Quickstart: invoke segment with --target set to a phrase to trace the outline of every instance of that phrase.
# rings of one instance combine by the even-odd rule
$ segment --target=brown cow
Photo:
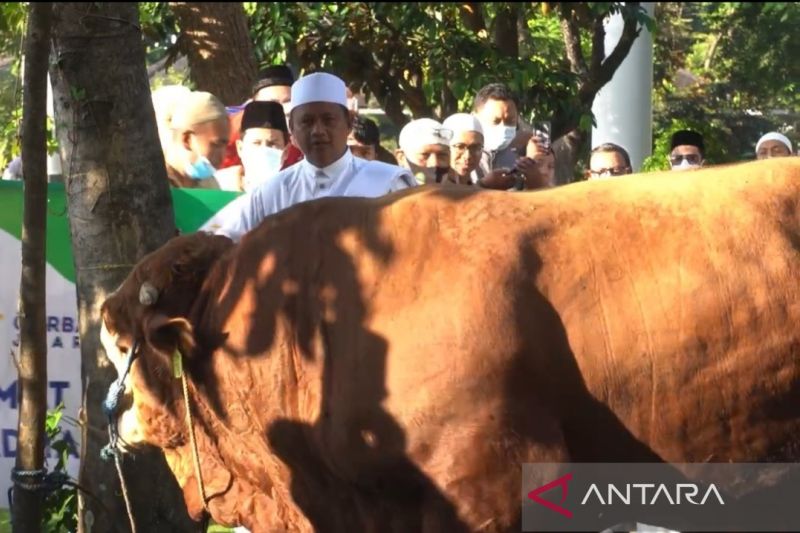
[[[376,199],[327,199],[299,205],[267,219],[237,245],[223,237],[197,234],[178,237],[144,259],[103,307],[103,341],[110,358],[121,367],[135,340],[142,346],[128,382],[134,404],[118,425],[130,445],[146,442],[163,448],[194,516],[203,512],[192,463],[180,381],[171,376],[170,359],[176,348],[183,352],[210,513],[217,522],[245,525],[254,531],[519,531],[521,463],[554,461],[786,462],[800,460],[800,162],[783,159],[684,173],[666,173],[576,184],[547,191],[514,194],[458,188],[423,188]],[[150,306],[139,303],[140,288],[145,282],[153,288]]]

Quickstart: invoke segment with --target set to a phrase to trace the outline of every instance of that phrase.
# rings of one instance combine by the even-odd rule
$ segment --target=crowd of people
[[[323,196],[375,196],[410,186],[437,183],[505,190],[537,189],[555,186],[555,156],[548,131],[532,128],[522,120],[517,96],[504,84],[492,83],[476,93],[471,113],[455,113],[441,122],[428,117],[412,120],[401,129],[394,154],[382,146],[378,125],[371,119],[358,114],[357,101],[342,79],[327,73],[313,73],[296,80],[291,70],[285,65],[273,65],[262,71],[251,92],[252,97],[241,106],[226,107],[212,94],[172,85],[153,91],[152,98],[169,181],[173,187],[207,188],[251,193],[250,211],[239,216],[239,229],[251,226],[252,221],[296,202]],[[586,179],[606,179],[634,172],[626,147],[606,142],[592,149],[586,171]],[[702,167],[706,161],[703,135],[684,129],[672,135],[669,161],[673,171]],[[765,134],[756,145],[757,159],[794,155],[790,139],[776,131]],[[22,177],[19,158],[8,167],[3,178],[12,179]]]

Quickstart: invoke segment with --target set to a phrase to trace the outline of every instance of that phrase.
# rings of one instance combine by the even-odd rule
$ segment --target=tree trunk
[[[459,4],[459,12],[461,16],[461,19],[466,28],[476,34],[486,30],[485,20],[483,14],[483,5],[479,2],[467,2]]]
[[[517,36],[519,52],[520,57],[525,58],[529,58],[534,52],[534,42],[532,34],[528,26],[528,20],[533,16],[531,12],[532,8],[530,4],[521,2],[518,6],[519,12],[517,18]]]
[[[47,73],[52,7],[52,3],[31,3],[28,7],[28,23],[25,47],[22,141],[24,188],[24,208],[22,232],[22,268],[20,290],[19,408],[18,441],[15,469],[29,472],[42,469],[44,460],[47,377],[46,286],[46,208],[47,202],[46,125]],[[37,490],[16,485],[14,490],[13,513],[13,530],[22,533],[41,531],[43,494]],[[22,480],[36,482],[30,477]]]
[[[568,112],[557,113],[553,120],[554,149],[556,154],[556,179],[559,184],[568,183],[574,178],[575,166],[588,137],[588,132],[581,129],[579,124],[582,116],[590,111],[597,92],[610,80],[629,52],[640,31],[637,20],[633,15],[639,8],[639,2],[628,2],[623,8],[624,25],[621,37],[613,50],[607,55],[604,47],[605,31],[603,24],[606,14],[596,15],[594,19],[587,19],[586,4],[562,4],[560,8],[561,28],[567,58],[572,72],[577,75],[579,82],[578,93]],[[589,25],[592,32],[592,45],[590,61],[588,66],[581,47],[580,20]]]
[[[515,3],[500,3],[497,8],[497,13],[493,22],[493,41],[496,47],[507,56],[515,58],[519,57],[519,50],[517,20],[519,15],[519,5]]]
[[[561,185],[568,184],[575,180],[575,168],[584,146],[587,139],[587,133],[577,127],[561,137],[553,143],[556,167],[555,169],[556,179],[556,184]]]
[[[252,96],[251,91],[256,78],[255,58],[248,29],[247,19],[242,4],[237,2],[223,3],[212,2],[202,3],[170,3],[171,7],[180,27],[190,68],[191,76],[198,89],[212,93],[227,105],[240,104]]]
[[[107,422],[100,408],[110,383],[116,377],[99,344],[99,307],[110,292],[116,289],[137,261],[175,235],[174,217],[164,162],[161,151],[147,77],[136,3],[96,3],[58,3],[54,5],[53,50],[50,72],[53,87],[55,119],[64,171],[79,306],[82,387],[80,481],[97,499],[81,496],[79,531],[94,532],[128,531],[128,522],[114,465],[100,459],[100,451],[107,441]],[[189,520],[180,491],[160,452],[124,457],[123,468],[138,532],[194,531],[197,527]]]

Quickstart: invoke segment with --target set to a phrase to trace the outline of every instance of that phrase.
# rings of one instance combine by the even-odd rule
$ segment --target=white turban
[[[443,123],[443,127],[453,131],[453,139],[461,133],[466,132],[475,132],[483,134],[483,130],[479,120],[474,115],[465,113],[457,113],[448,117]]]
[[[785,145],[788,149],[790,154],[794,154],[793,153],[792,145],[789,139],[785,136],[777,132],[771,132],[762,136],[758,141],[756,147],[756,153],[763,143],[767,141],[778,141]]]
[[[444,128],[442,124],[435,120],[428,118],[422,118],[410,122],[404,126],[399,135],[399,146],[402,151],[406,153],[413,152],[421,146],[439,144],[449,147],[449,142],[453,135],[452,130]]]
[[[196,125],[224,118],[227,120],[227,112],[225,107],[220,100],[208,92],[194,91],[181,98],[176,107],[169,123],[173,129],[190,128]]]
[[[347,89],[344,82],[336,76],[326,73],[314,73],[302,77],[295,82],[291,88],[291,93],[290,110],[307,103],[320,102],[325,102],[337,104],[348,108]]]

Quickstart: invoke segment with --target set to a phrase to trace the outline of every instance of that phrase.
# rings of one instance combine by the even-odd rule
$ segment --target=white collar
[[[309,162],[307,159],[303,159],[302,163],[305,167],[307,171],[311,176],[315,176],[318,171],[322,171],[330,180],[334,180],[343,175],[353,161],[353,157],[348,147],[346,148],[344,154],[337,160],[331,164],[323,168],[317,167]]]

